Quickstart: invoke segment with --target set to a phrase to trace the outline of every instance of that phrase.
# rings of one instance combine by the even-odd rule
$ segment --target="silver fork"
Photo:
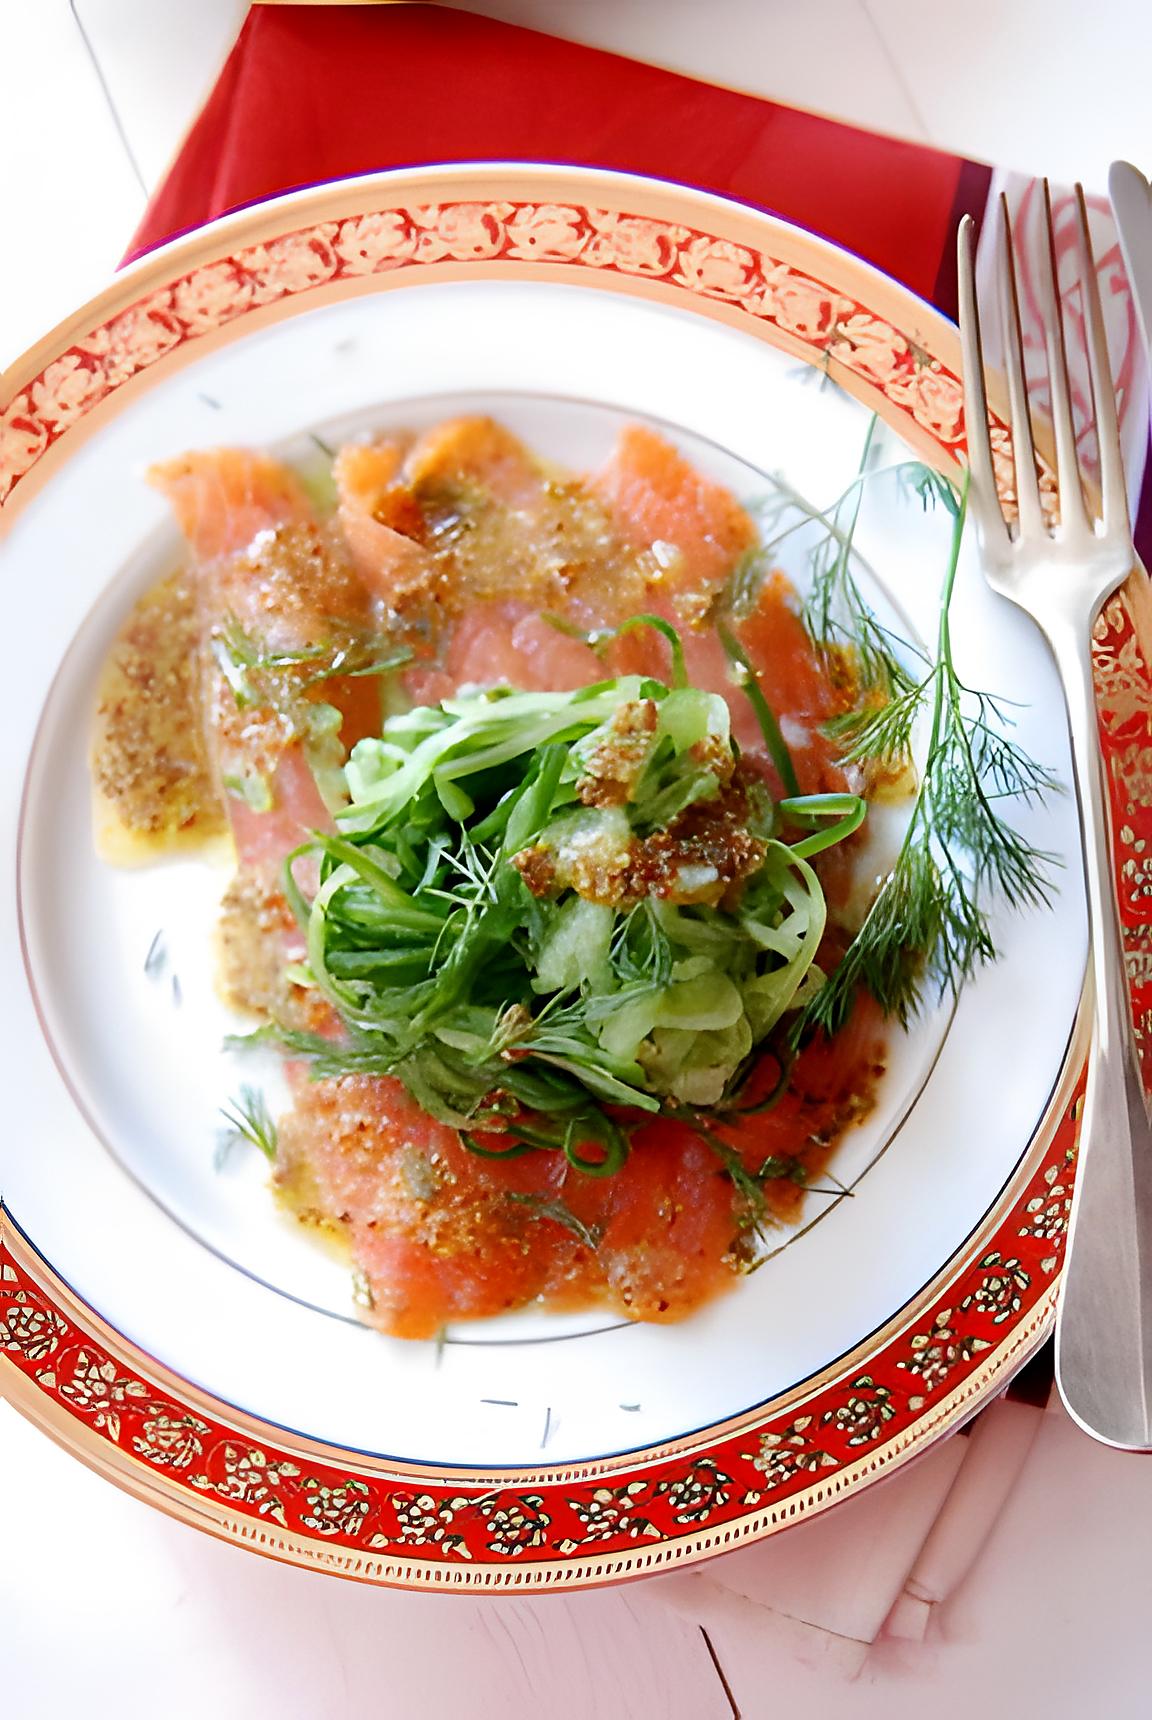
[[[1076,1191],[1058,1305],[1056,1345],[1057,1381],[1065,1406],[1083,1429],[1109,1445],[1132,1450],[1152,1450],[1152,1135],[1132,1030],[1119,917],[1113,888],[1104,774],[1099,747],[1091,657],[1092,624],[1134,564],[1114,394],[1083,193],[1077,186],[1080,255],[1091,382],[1100,455],[1100,508],[1088,513],[1077,454],[1056,273],[1049,189],[1044,186],[1048,239],[1041,289],[1052,409],[1060,524],[1049,529],[1042,508],[1025,377],[1010,217],[1001,198],[1000,295],[1019,519],[1009,526],[999,504],[994,475],[974,274],[973,222],[966,216],[959,231],[960,316],[969,466],[969,501],[981,544],[989,586],[1027,612],[1044,633],[1054,656],[1066,698],[1082,838],[1094,985],[1094,1033],[1081,1126]]]

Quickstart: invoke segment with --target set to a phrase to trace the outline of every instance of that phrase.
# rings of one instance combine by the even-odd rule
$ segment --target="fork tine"
[[[960,327],[968,466],[970,477],[968,503],[977,520],[986,548],[1005,547],[1008,542],[1008,530],[998,503],[989,429],[979,312],[975,287],[974,260],[974,221],[966,214],[959,224],[957,243]]]
[[[1077,202],[1085,330],[1100,461],[1103,524],[1106,532],[1115,529],[1130,530],[1126,488],[1115,396],[1097,276],[1090,235],[1086,202],[1082,186],[1077,183],[1075,190]]]
[[[1016,486],[1021,534],[1038,534],[1044,527],[1023,357],[1023,348],[1011,221],[1007,199],[1002,192],[1000,202],[1003,253],[999,264],[1004,353],[1009,391]]]
[[[1040,275],[1056,455],[1056,466],[1061,530],[1066,536],[1083,538],[1092,534],[1085,508],[1080,480],[1068,375],[1062,311],[1059,294],[1050,187],[1046,178],[1043,183],[1046,233]]]

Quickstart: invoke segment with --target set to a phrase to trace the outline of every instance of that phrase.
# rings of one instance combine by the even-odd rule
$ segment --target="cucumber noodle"
[[[745,771],[736,798],[747,865],[736,883],[722,890],[714,867],[684,865],[684,888],[632,889],[617,900],[587,886],[580,857],[607,856],[609,877],[648,839],[674,841],[683,815],[722,807],[737,760],[724,699],[689,687],[626,675],[569,693],[475,692],[390,717],[380,738],[360,741],[345,768],[350,802],[338,816],[339,834],[316,834],[286,862],[287,892],[307,936],[306,961],[292,971],[297,984],[319,988],[341,1019],[339,1040],[272,1029],[279,1044],[311,1059],[316,1073],[379,1072],[398,1078],[430,1115],[455,1127],[472,1150],[493,1155],[559,1149],[585,1174],[609,1175],[624,1162],[629,1128],[646,1115],[724,1106],[736,1096],[769,1039],[824,980],[814,961],[827,923],[824,895],[809,858],[852,832],[865,816],[865,803],[855,795],[792,795],[776,804],[761,781]],[[597,762],[619,747],[624,718],[639,710],[647,727],[627,755],[627,781],[607,806],[586,792]],[[533,894],[514,860],[530,851],[546,859],[551,884]],[[316,888],[307,895],[298,881],[304,857]]]

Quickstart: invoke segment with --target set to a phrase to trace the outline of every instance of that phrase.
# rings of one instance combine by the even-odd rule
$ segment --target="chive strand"
[[[759,679],[746,654],[734,635],[725,624],[717,621],[717,634],[731,663],[741,671],[739,682],[757,717],[766,746],[788,796],[794,798],[800,796],[800,789],[791,755],[776,716],[763,692]]]

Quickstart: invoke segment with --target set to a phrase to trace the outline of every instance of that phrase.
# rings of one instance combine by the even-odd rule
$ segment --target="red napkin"
[[[845,246],[948,311],[955,311],[954,232],[960,214],[985,209],[990,168],[504,23],[432,6],[255,6],[213,92],[133,240],[131,256],[226,211],[299,186],[396,166],[478,159],[516,159],[597,165],[678,180],[759,205]]]

